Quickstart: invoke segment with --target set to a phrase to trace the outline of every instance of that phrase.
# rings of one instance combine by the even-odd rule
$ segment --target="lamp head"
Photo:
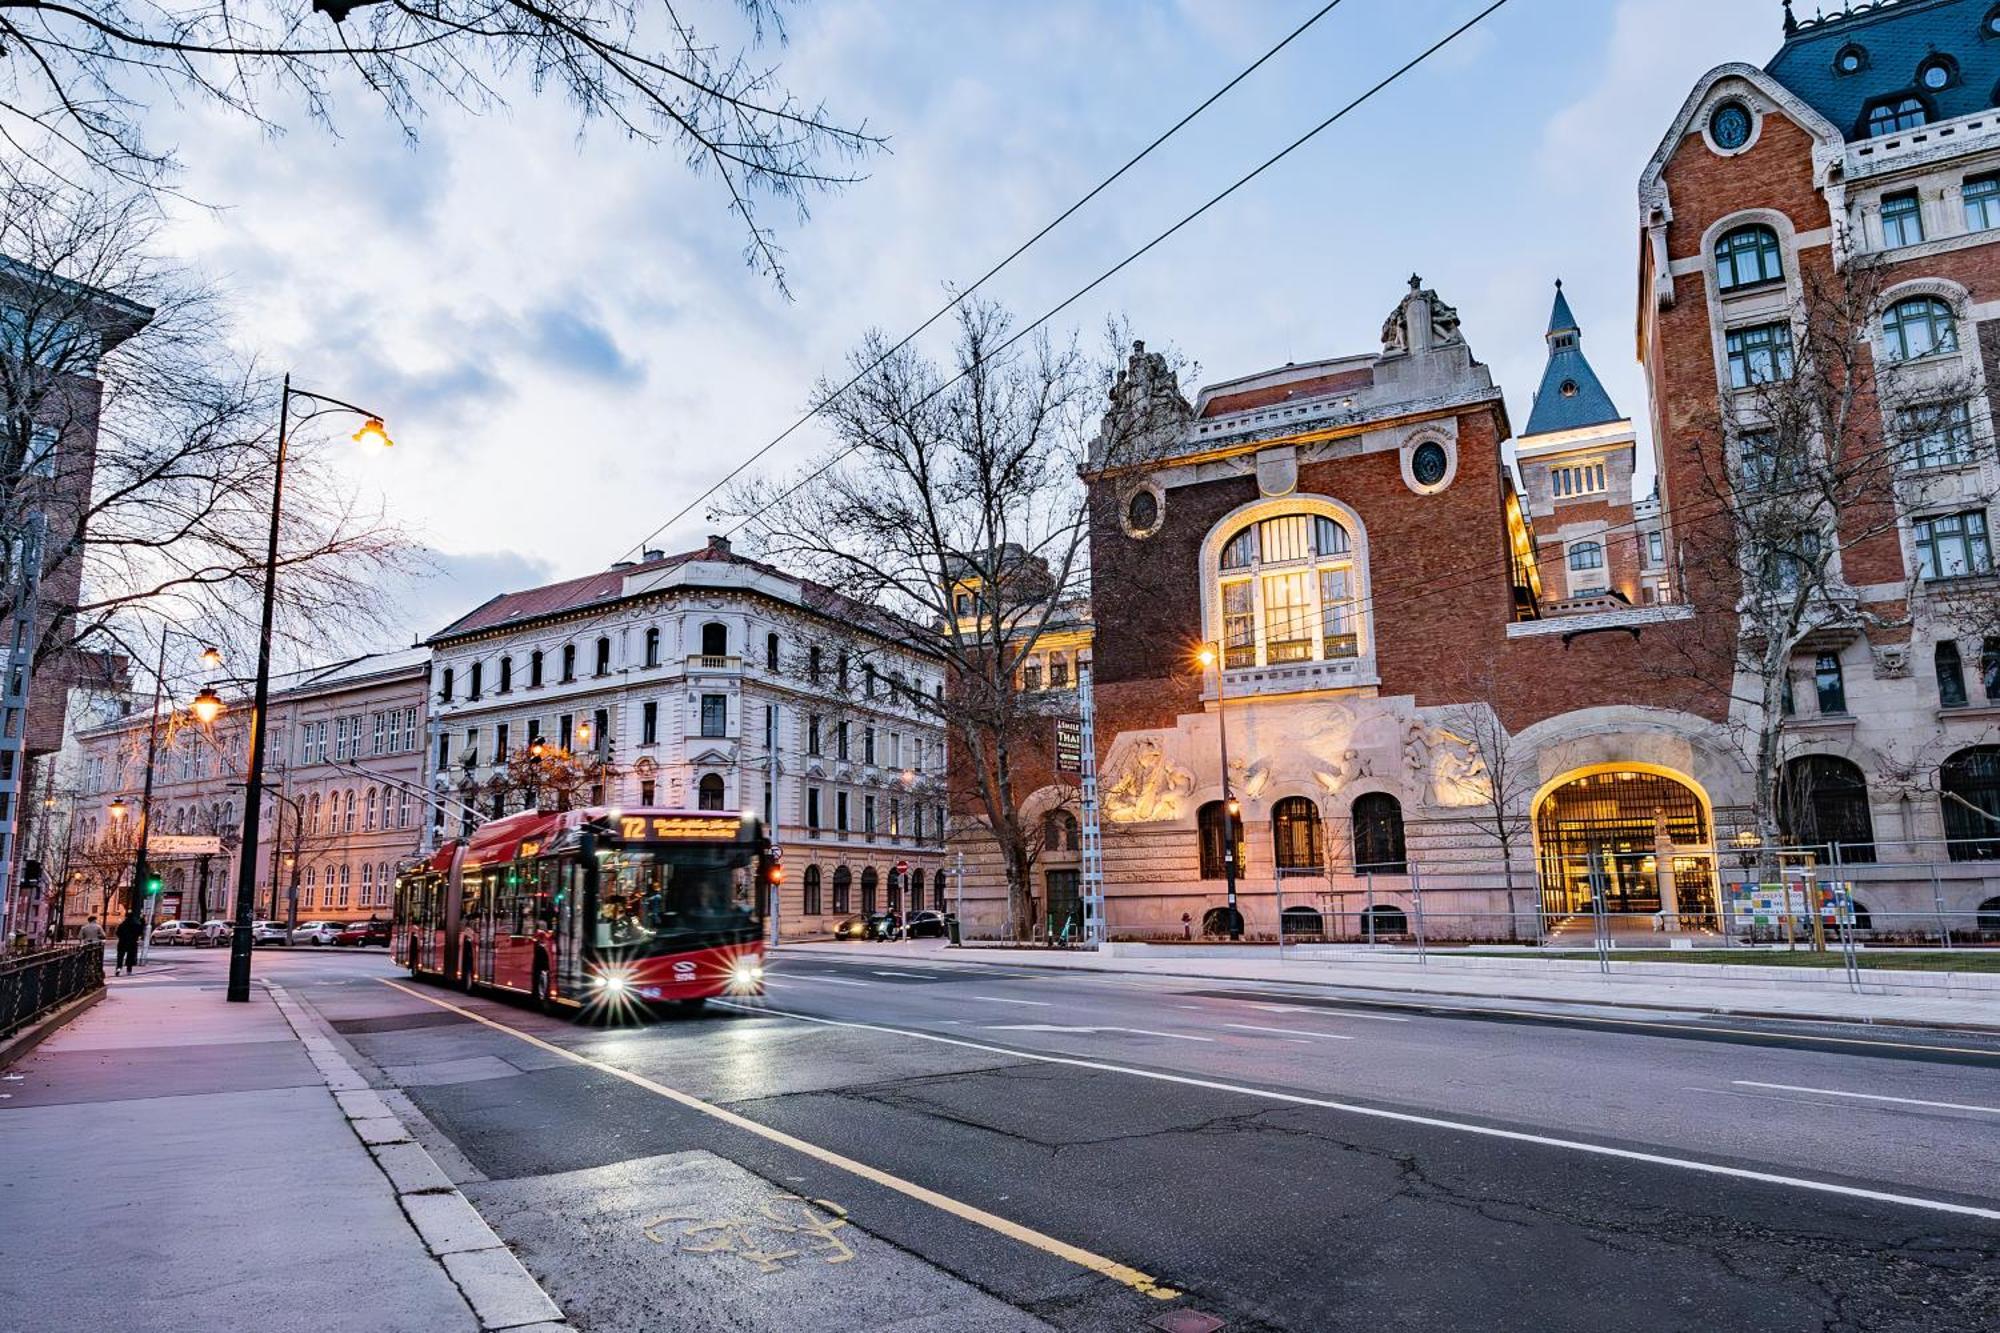
[[[225,710],[225,704],[212,688],[206,687],[197,694],[191,705],[191,710],[198,720],[205,725],[212,724]]]
[[[528,748],[530,756],[535,759],[540,759],[544,754],[546,749],[545,742],[538,737],[531,742]]]
[[[116,798],[110,805],[108,811],[111,818],[116,821],[121,821],[127,817],[129,811],[126,802],[121,798]]]
[[[1215,654],[1212,646],[1204,645],[1197,651],[1197,661],[1205,668],[1212,666],[1215,660]]]
[[[219,668],[223,663],[224,659],[219,649],[211,645],[205,646],[198,660],[204,665],[211,668]]]
[[[370,416],[354,434],[352,438],[356,443],[377,444],[385,448],[393,446],[393,441],[386,431],[382,418]]]

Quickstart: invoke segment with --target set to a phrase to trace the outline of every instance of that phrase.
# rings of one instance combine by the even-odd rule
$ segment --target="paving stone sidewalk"
[[[0,1094],[0,1326],[49,1333],[204,1329],[299,1333],[404,1330],[441,1333],[560,1328],[560,1313],[315,1024],[280,991],[257,987],[249,1004],[227,1005],[216,973],[154,962],[133,976],[111,979],[107,996],[5,1073]]]

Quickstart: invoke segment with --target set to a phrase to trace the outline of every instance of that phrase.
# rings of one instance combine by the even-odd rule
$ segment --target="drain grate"
[[[1150,1326],[1166,1333],[1212,1333],[1224,1327],[1224,1321],[1206,1313],[1184,1309],[1165,1313],[1150,1321]]]

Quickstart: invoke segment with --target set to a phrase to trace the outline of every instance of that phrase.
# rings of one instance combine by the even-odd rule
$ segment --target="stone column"
[[[1656,876],[1661,904],[1661,920],[1663,929],[1670,932],[1679,930],[1677,891],[1673,867],[1675,847],[1664,812],[1655,812],[1655,846]]]

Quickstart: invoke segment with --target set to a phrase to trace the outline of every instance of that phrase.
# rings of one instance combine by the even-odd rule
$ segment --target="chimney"
[[[731,549],[729,540],[725,536],[712,534],[707,537],[707,550],[709,554],[714,555],[727,556]]]
[[[643,557],[645,561],[650,562],[664,559],[665,553],[662,548],[646,548],[643,553]]]

